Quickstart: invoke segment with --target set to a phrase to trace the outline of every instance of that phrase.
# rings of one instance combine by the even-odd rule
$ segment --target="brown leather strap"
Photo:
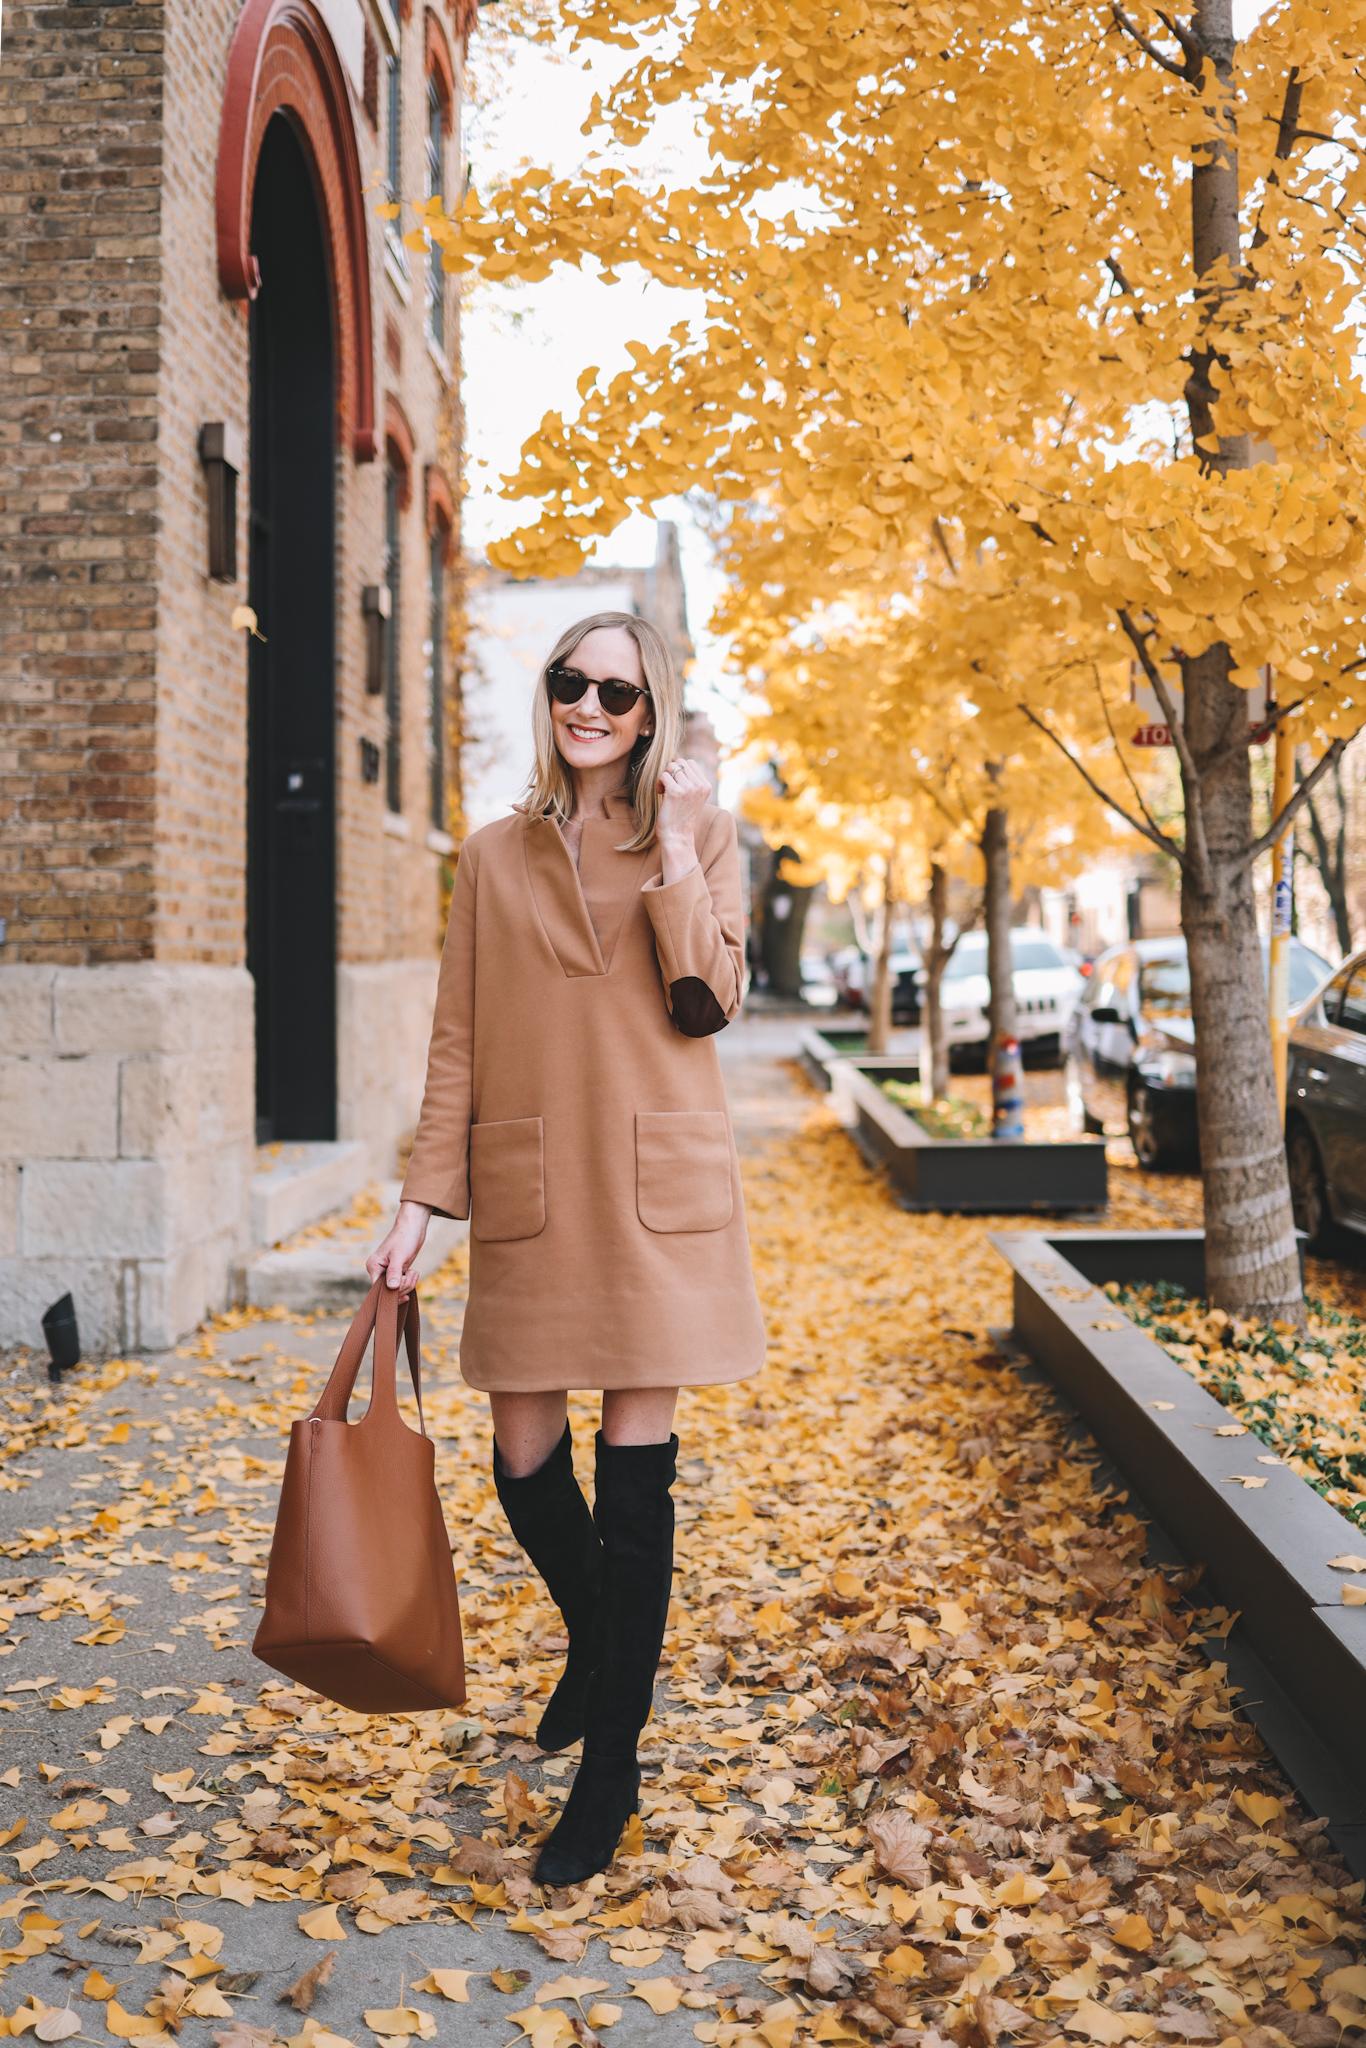
[[[417,1405],[421,1432],[426,1435],[422,1403],[420,1346],[420,1314],[416,1287],[405,1298],[404,1333],[410,1373]]]
[[[356,1311],[328,1380],[309,1419],[345,1420],[359,1369],[372,1333],[375,1339],[370,1402],[366,1416],[377,1410],[397,1413],[396,1360],[398,1329],[402,1324],[421,1431],[426,1435],[422,1401],[420,1355],[420,1316],[416,1288],[401,1301],[381,1273]]]

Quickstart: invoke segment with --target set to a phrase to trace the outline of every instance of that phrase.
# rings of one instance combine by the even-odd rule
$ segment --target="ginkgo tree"
[[[1013,633],[1005,619],[993,630],[986,578],[975,572],[962,581],[932,563],[901,592],[872,576],[831,603],[812,601],[799,566],[787,576],[771,555],[769,536],[751,521],[734,533],[725,559],[732,578],[718,617],[731,627],[763,706],[748,722],[749,743],[780,765],[784,793],[760,792],[748,807],[769,836],[793,845],[840,898],[860,884],[878,898],[880,944],[871,1010],[870,1049],[883,1050],[889,1009],[887,966],[892,903],[925,897],[931,926],[925,957],[922,1077],[930,1100],[946,1092],[947,1048],[939,1011],[940,983],[954,943],[945,931],[949,874],[976,882],[981,910],[999,927],[989,931],[990,1050],[1016,1037],[1009,923],[1015,892],[1025,883],[1057,881],[1092,849],[1114,838],[1103,810],[985,668],[988,651],[1005,667],[1042,655],[1036,640]]]
[[[555,22],[579,42],[626,46],[635,58],[593,111],[601,152],[572,177],[538,166],[425,221],[452,269],[531,278],[590,258],[701,293],[704,310],[607,379],[586,365],[576,418],[544,417],[506,489],[535,503],[534,519],[493,552],[517,571],[567,572],[630,512],[702,483],[725,504],[765,499],[789,545],[848,575],[917,553],[937,521],[1080,639],[1110,720],[1122,718],[1137,667],[1175,739],[1184,799],[1183,831],[1162,828],[1131,787],[1076,767],[1180,866],[1197,1041],[1208,1292],[1226,1308],[1303,1314],[1250,871],[1286,820],[1253,829],[1246,692],[1268,671],[1307,767],[1286,817],[1327,773],[1361,720],[1366,400],[1355,356],[1363,243],[1365,17],[1345,0],[1282,0],[1239,39],[1230,0],[1192,0],[1183,13],[1140,0],[1040,0],[1026,10],[854,0],[835,15],[814,0],[677,5],[674,0],[557,0]],[[711,169],[688,185],[647,179],[632,167],[658,109],[687,100],[710,144]],[[1014,680],[1045,744],[1062,749],[1076,679],[1064,662]]]
[[[965,550],[938,520],[923,554],[853,570],[827,558],[821,546],[785,546],[780,521],[751,506],[730,519],[720,557],[728,579],[713,618],[767,709],[750,724],[751,740],[782,758],[799,794],[841,799],[857,828],[859,810],[892,808],[898,843],[915,845],[924,871],[932,931],[926,956],[924,1065],[934,1100],[944,1094],[945,1048],[939,1013],[939,988],[952,945],[943,936],[947,867],[965,839],[980,859],[981,911],[987,932],[989,1065],[1004,1081],[1014,1075],[1017,1024],[1010,931],[1020,856],[1028,856],[1028,882],[1054,881],[1109,838],[1103,812],[1071,772],[1078,755],[1089,757],[1114,734],[1090,689],[1074,689],[1065,717],[1066,746],[1021,710],[1023,679],[1062,672],[1083,680],[1096,662],[1079,634],[1057,631],[1056,610],[1010,584],[999,551]],[[909,834],[898,808],[910,797],[916,822]]]
[[[919,873],[915,863],[919,821],[914,803],[902,798],[878,804],[840,802],[824,794],[818,781],[798,773],[793,783],[791,754],[782,754],[782,787],[769,783],[754,784],[743,795],[742,810],[773,848],[785,850],[781,878],[797,887],[824,886],[829,902],[849,906],[861,948],[872,961],[874,975],[866,992],[868,1015],[867,1050],[876,1055],[887,1051],[892,1021],[891,960],[899,910],[911,900]]]

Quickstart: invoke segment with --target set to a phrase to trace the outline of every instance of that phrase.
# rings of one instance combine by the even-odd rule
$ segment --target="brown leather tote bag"
[[[372,1714],[462,1706],[467,1696],[456,1575],[434,1473],[435,1453],[422,1416],[419,1309],[415,1291],[401,1300],[380,1274],[355,1316],[323,1392],[309,1417],[293,1422],[268,1566],[264,1612],[252,1643],[253,1655],[274,1669],[345,1706]],[[402,1327],[421,1428],[414,1432],[402,1419],[396,1395],[396,1351]],[[363,1417],[348,1423],[347,1407],[372,1330],[374,1341],[371,1399]]]

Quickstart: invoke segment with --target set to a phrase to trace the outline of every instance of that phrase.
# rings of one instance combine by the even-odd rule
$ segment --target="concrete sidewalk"
[[[377,2038],[361,2014],[395,2008],[427,1970],[468,1972],[468,2003],[415,1995],[443,2039],[505,2041],[542,1986],[570,1977],[602,1985],[558,2005],[569,2016],[615,2001],[612,2042],[687,2041],[725,1983],[769,2008],[778,1997],[747,1958],[711,1970],[703,2005],[659,2014],[632,1993],[632,1978],[680,1971],[680,1957],[630,1916],[617,1934],[589,1934],[583,1895],[543,1893],[528,1880],[534,1849],[571,1781],[579,1749],[548,1757],[528,1737],[563,1656],[556,1617],[507,1533],[486,1475],[491,1442],[485,1399],[462,1385],[454,1362],[463,1298],[463,1245],[424,1290],[426,1399],[461,1582],[471,1692],[466,1712],[373,1720],[311,1703],[250,1656],[276,1502],[283,1430],[317,1398],[350,1316],[250,1310],[219,1317],[172,1353],[82,1368],[54,1391],[33,1371],[18,1380],[52,1414],[39,1442],[8,1465],[0,1505],[0,1614],[12,1616],[0,1663],[0,1832],[14,1883],[0,1891],[0,1951],[14,1949],[35,1907],[53,1921],[0,1979],[0,2012],[13,2013],[22,1993],[78,2012],[86,2038],[109,2039],[100,2004],[81,1993],[92,1969],[117,1986],[121,2011],[142,2014],[177,1962],[207,1950],[236,1989],[203,2016],[186,2011],[173,2036],[149,2020],[133,2037],[199,2043],[289,2038],[307,2024],[360,2043]],[[366,1860],[383,1832],[400,1851],[371,1887],[401,1901],[392,1926],[338,1940],[313,1939],[297,1924],[329,1896],[327,1883],[296,1886],[301,1850],[285,1846],[300,1808],[271,1782],[281,1776],[258,1693],[284,1713],[304,1782],[353,1788],[377,1767],[415,1784],[351,1839]],[[804,1107],[776,1062],[796,1043],[790,1023],[737,1026],[726,1045],[739,1144],[747,1154]],[[505,1784],[522,1779],[537,1810],[512,1843],[473,1852],[489,1911],[449,1869],[450,1845],[507,1827]],[[215,1897],[228,1855],[239,1870],[289,1871],[294,1897]],[[515,1614],[526,1661],[489,1663],[480,1627],[484,1613]],[[648,1827],[638,1855],[610,1881],[627,1895],[665,1868],[664,1839]],[[332,1965],[306,2024],[278,1995],[326,1956]],[[590,1491],[594,1397],[572,1396],[580,1473]],[[643,1744],[648,1802],[669,1807],[652,1724]],[[763,1807],[746,1799],[711,1840],[725,1850]],[[358,1774],[353,1730],[369,1740]]]
[[[287,1429],[316,1399],[347,1318],[243,1311],[219,1318],[171,1354],[83,1369],[50,1398],[45,1380],[10,1389],[0,1481],[0,1857],[0,2010],[13,2021],[22,1996],[73,2009],[85,2039],[202,2044],[419,2040],[804,2048],[806,2044],[1075,2038],[1132,2039],[1255,2040],[1255,2048],[1330,2048],[1342,2030],[1325,2008],[1360,1936],[1360,1900],[1213,1668],[1187,1638],[1192,1615],[1144,1560],[1143,1529],[1095,1477],[1048,1398],[1019,1378],[986,1334],[1006,1319],[1006,1273],[985,1242],[990,1219],[908,1218],[864,1165],[792,1062],[800,1020],[755,1017],[721,1035],[771,1351],[753,1380],[687,1391],[679,1404],[676,1577],[664,1663],[644,1741],[643,1824],[589,1886],[541,1893],[528,1873],[578,1758],[544,1756],[529,1738],[563,1655],[556,1616],[508,1534],[490,1482],[488,1406],[455,1369],[466,1263],[462,1245],[424,1290],[427,1419],[461,1584],[471,1691],[463,1714],[353,1716],[279,1680],[251,1657]],[[599,1400],[577,1393],[568,1404],[585,1483]],[[317,1964],[325,1969],[306,2014],[279,1998]]]

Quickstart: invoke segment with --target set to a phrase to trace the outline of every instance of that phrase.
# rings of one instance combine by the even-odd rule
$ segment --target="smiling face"
[[[588,688],[576,703],[567,705],[550,698],[552,729],[556,747],[571,769],[580,770],[626,761],[638,737],[653,727],[649,697],[637,697],[627,711],[616,716],[606,710],[599,700],[597,684],[615,680],[645,688],[645,678],[636,641],[623,627],[598,627],[587,633],[559,665],[588,679]]]

